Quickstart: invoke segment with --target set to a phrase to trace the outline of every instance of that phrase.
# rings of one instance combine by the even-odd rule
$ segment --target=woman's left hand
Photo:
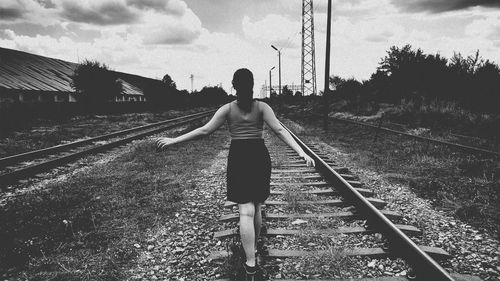
[[[159,149],[163,149],[172,144],[173,142],[174,144],[174,138],[170,138],[164,137],[162,138],[158,138],[156,141],[157,146]]]

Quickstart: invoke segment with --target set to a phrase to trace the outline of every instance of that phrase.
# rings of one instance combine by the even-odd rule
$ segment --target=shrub
[[[116,96],[120,95],[123,89],[121,81],[117,79],[116,73],[110,71],[106,65],[97,61],[85,60],[84,62],[77,66],[72,77],[71,85],[76,91],[78,100],[85,103],[92,104],[101,103],[113,100]]]

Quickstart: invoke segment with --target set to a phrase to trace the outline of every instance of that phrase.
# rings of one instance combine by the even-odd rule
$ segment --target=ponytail
[[[251,110],[253,102],[253,91],[254,81],[252,72],[246,68],[242,68],[237,70],[234,74],[232,83],[236,91],[237,100],[237,104],[239,108],[246,112],[252,111]]]

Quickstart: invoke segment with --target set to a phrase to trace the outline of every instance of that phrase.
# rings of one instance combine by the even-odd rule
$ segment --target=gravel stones
[[[402,223],[419,227],[424,233],[420,236],[411,239],[418,244],[443,248],[453,256],[450,260],[441,264],[447,271],[463,274],[469,274],[480,277],[484,280],[500,280],[500,244],[498,239],[457,219],[441,210],[436,210],[429,201],[419,197],[405,184],[390,182],[387,178],[394,175],[379,174],[375,171],[364,169],[356,165],[356,161],[362,161],[352,155],[347,154],[323,141],[326,137],[319,136],[309,137],[305,136],[305,140],[311,143],[316,143],[319,148],[333,157],[338,164],[349,168],[352,173],[358,176],[366,188],[373,189],[379,198],[388,202],[386,208],[403,214]]]
[[[218,219],[225,201],[225,183],[226,177],[225,170],[227,158],[227,150],[222,150],[213,160],[211,165],[193,176],[186,185],[192,187],[184,192],[184,205],[175,215],[175,219],[150,233],[145,245],[141,245],[142,252],[136,266],[129,271],[131,280],[212,280],[222,276],[217,264],[209,263],[208,257],[213,249],[222,242],[213,239],[213,233],[218,226]]]

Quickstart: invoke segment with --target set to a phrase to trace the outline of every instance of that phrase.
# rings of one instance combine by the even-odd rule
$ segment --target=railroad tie
[[[413,226],[402,223],[402,214],[389,210],[384,210],[388,203],[376,197],[372,190],[364,188],[357,176],[350,174],[348,168],[339,166],[328,153],[324,153],[317,147],[312,150],[291,134],[316,162],[316,168],[306,166],[304,161],[293,150],[276,151],[270,150],[272,156],[278,160],[272,170],[270,197],[262,205],[263,226],[261,236],[263,240],[274,246],[261,249],[259,255],[265,266],[267,260],[273,259],[279,263],[290,257],[292,263],[296,257],[315,257],[329,254],[333,251],[341,251],[343,256],[358,257],[366,257],[377,259],[402,255],[403,260],[407,255],[401,248],[391,248],[390,235],[385,235],[388,230],[372,220],[374,216],[370,211],[383,218],[391,227],[409,236],[420,236],[422,231]],[[223,213],[218,220],[225,227],[213,233],[215,239],[227,239],[231,243],[233,237],[239,237],[237,203],[227,201],[224,205]],[[440,248],[413,244],[415,248],[438,260],[451,257],[446,251]],[[234,254],[241,256],[241,252],[233,253],[219,247],[211,252],[209,259],[216,260],[228,258]],[[337,239],[337,243],[345,243],[339,250],[321,242],[323,238],[328,239]],[[405,277],[381,277],[376,280],[406,280]],[[295,245],[293,235],[305,240],[304,244]],[[307,243],[307,241],[315,241],[317,235],[321,244]],[[281,245],[289,245],[284,249],[275,248]],[[371,242],[365,243],[365,237]],[[375,280],[370,278],[358,280]],[[357,200],[360,195],[362,200]],[[287,279],[275,279],[283,281]]]

